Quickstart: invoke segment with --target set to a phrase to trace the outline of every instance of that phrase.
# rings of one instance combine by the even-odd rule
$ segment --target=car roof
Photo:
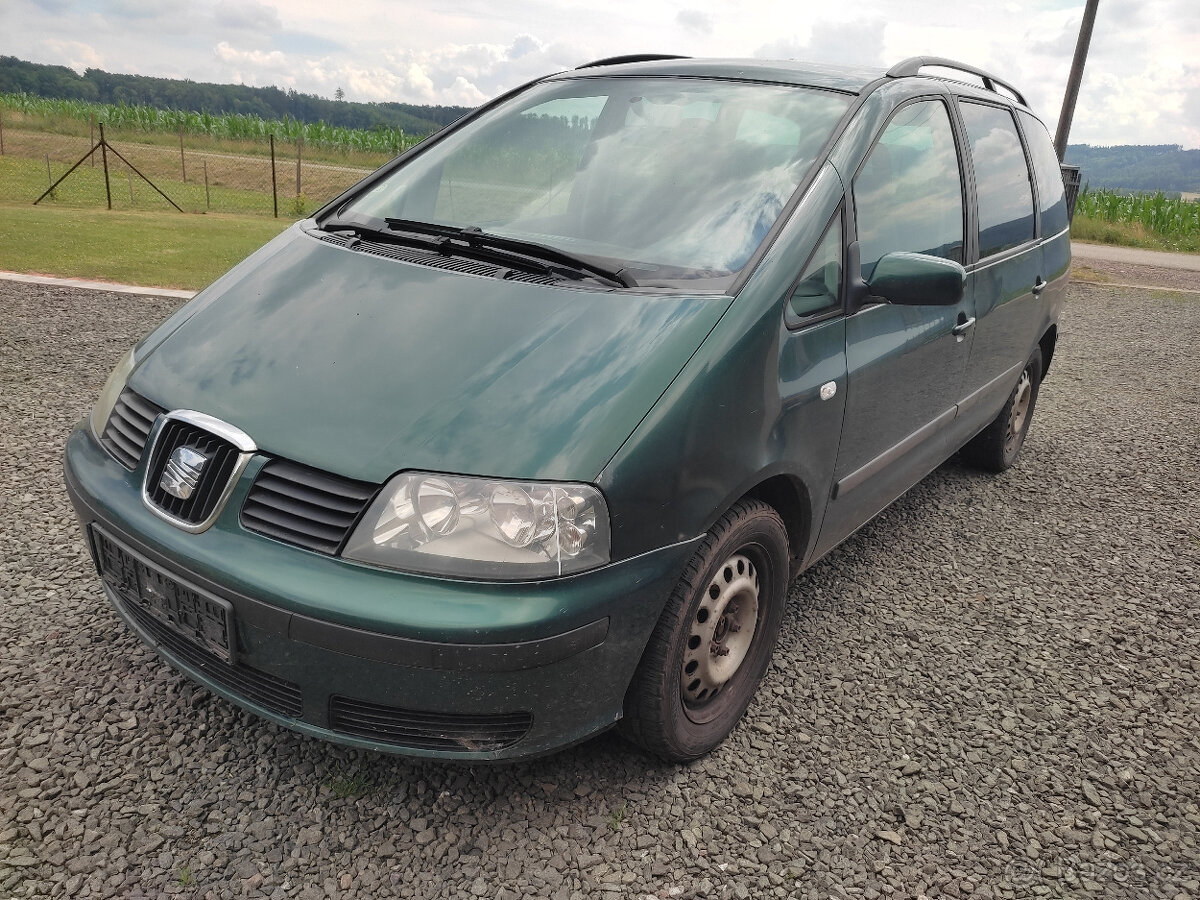
[[[792,60],[771,60],[738,58],[720,59],[663,58],[628,62],[602,61],[552,76],[551,80],[586,77],[631,76],[635,75],[715,78],[766,82],[831,89],[856,94],[886,74],[883,68],[841,66]]]

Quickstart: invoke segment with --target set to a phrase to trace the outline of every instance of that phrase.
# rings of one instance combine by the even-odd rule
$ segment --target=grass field
[[[198,113],[133,105],[109,105],[77,100],[56,100],[21,94],[0,93],[0,111],[5,125],[66,134],[89,135],[94,122],[104,122],[111,132],[110,139],[121,132],[155,136],[160,142],[178,148],[181,131],[185,146],[207,149],[220,148],[223,142],[244,147],[258,146],[260,153],[267,153],[268,136],[273,135],[279,145],[303,142],[307,151],[329,161],[345,161],[349,156],[362,155],[364,165],[369,158],[378,158],[374,166],[419,142],[425,136],[408,134],[399,128],[353,129],[329,125],[323,122],[304,123],[294,119],[266,120],[255,115]]]
[[[205,212],[209,200],[214,209],[271,216],[273,211],[269,182],[260,190],[210,185],[207,198],[204,184],[153,175],[154,183],[186,212]],[[32,204],[50,185],[52,177],[55,181],[68,170],[69,164],[51,161],[48,174],[46,161],[5,155],[0,158],[0,201]],[[38,205],[48,207],[65,207],[107,208],[103,171],[100,167],[92,168],[85,164],[77,169]],[[148,184],[121,164],[110,160],[110,185],[113,208],[123,210],[174,211],[170,204]],[[295,219],[296,205],[293,198],[281,198],[280,215]]]
[[[178,150],[153,144],[112,141],[114,148],[186,211],[249,212],[272,216],[271,164],[268,158],[221,153],[187,153],[186,183]],[[0,157],[0,201],[34,200],[89,150],[88,138],[34,131],[5,129],[5,155]],[[280,214],[295,217],[308,213],[361,179],[371,169],[354,166],[317,163],[305,158],[301,167],[301,193],[296,193],[296,161],[277,159],[276,174]],[[126,207],[171,208],[113,153],[108,153],[113,202]],[[98,151],[56,190],[57,201],[93,205],[105,202],[101,156]]]
[[[155,211],[108,211],[104,209],[50,208],[0,202],[0,269],[25,273],[88,278],[132,284],[189,289],[202,288],[288,226],[289,221],[250,216],[200,215]]]
[[[1168,199],[1162,194],[1121,194],[1113,190],[1083,190],[1078,199],[1071,234],[1073,238],[1093,242],[1179,252],[1200,252],[1200,202]]]

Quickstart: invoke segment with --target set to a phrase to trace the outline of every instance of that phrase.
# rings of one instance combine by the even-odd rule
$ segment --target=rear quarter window
[[[1044,125],[1030,113],[1018,112],[1025,135],[1037,180],[1043,237],[1053,236],[1067,229],[1069,222],[1062,175],[1059,161],[1051,139]]]

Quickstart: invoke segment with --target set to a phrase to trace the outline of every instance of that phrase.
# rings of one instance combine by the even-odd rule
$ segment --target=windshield
[[[724,290],[757,249],[851,100],[847,95],[796,87],[681,78],[592,78],[566,79],[542,84],[470,123],[423,152],[343,208],[343,212],[464,227],[544,245],[629,273],[638,284]]]

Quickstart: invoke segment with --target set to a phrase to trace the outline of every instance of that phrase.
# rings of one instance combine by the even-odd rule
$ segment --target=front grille
[[[108,420],[100,440],[102,445],[127,469],[133,470],[140,459],[150,432],[157,416],[165,412],[163,408],[141,396],[131,389],[126,387],[122,392]]]
[[[155,443],[146,476],[147,495],[154,504],[174,518],[193,525],[204,522],[214,513],[237,467],[240,452],[234,445],[187,421],[171,419],[163,426]],[[175,496],[162,487],[161,480],[174,451],[183,446],[200,453],[207,459],[192,493],[186,499]]]
[[[241,512],[241,524],[248,530],[324,554],[336,554],[378,489],[374,484],[340,477],[282,459],[274,459],[263,466],[249,492]]]
[[[527,712],[477,715],[421,712],[333,695],[330,701],[330,727],[338,732],[401,747],[426,750],[496,751],[512,745],[525,736],[532,724],[532,715]]]
[[[168,627],[133,603],[124,603],[123,607],[139,626],[153,637],[155,641],[183,662],[202,673],[228,690],[278,714],[298,718],[302,710],[301,691],[296,684],[239,663],[230,665],[211,653],[172,632]]]

